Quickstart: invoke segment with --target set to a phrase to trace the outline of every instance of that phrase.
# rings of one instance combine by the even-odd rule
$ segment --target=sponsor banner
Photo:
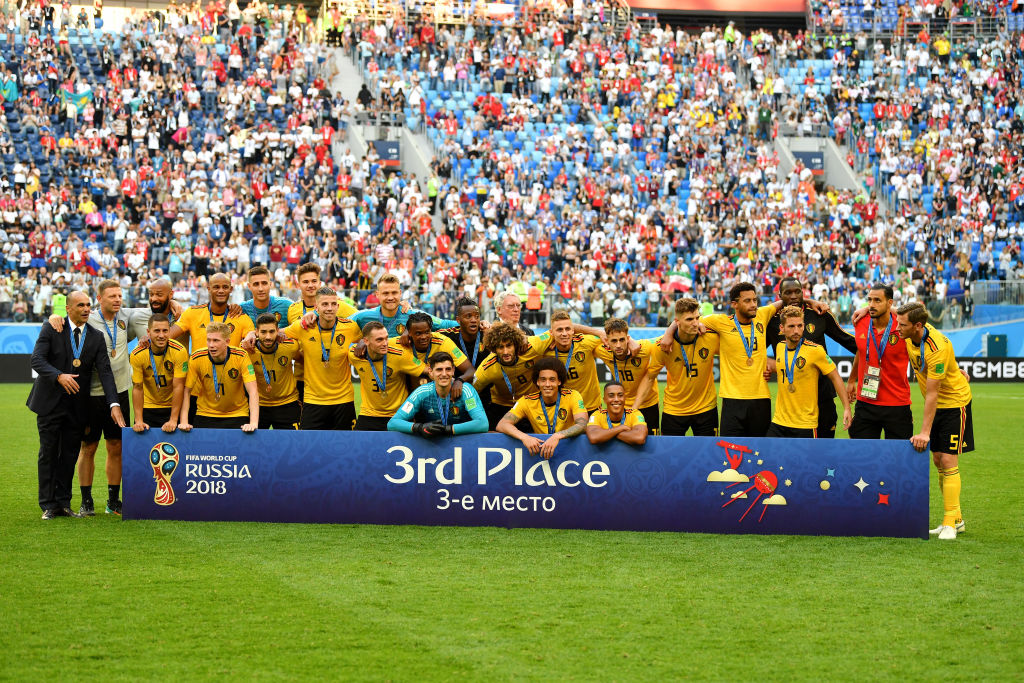
[[[752,5],[741,0],[628,0],[628,4],[634,11],[643,10],[668,13],[684,12],[754,14],[762,13],[783,14],[806,14],[806,0],[774,0],[769,2]]]
[[[201,430],[167,435],[155,429],[140,435],[126,428],[123,437],[124,519],[449,525],[729,533],[890,536],[927,538],[930,458],[901,441],[800,440],[693,437],[651,437],[643,448],[616,442],[593,447],[583,436],[561,442],[550,461],[528,454],[519,442],[497,433],[433,440],[393,433],[259,431],[250,435],[237,430]]]
[[[400,152],[399,143],[395,141],[376,140],[372,142],[378,155],[380,164],[385,167],[396,168],[400,167]]]
[[[824,164],[824,156],[822,152],[806,151],[791,151],[794,157],[798,160],[816,177],[823,177],[825,173]]]

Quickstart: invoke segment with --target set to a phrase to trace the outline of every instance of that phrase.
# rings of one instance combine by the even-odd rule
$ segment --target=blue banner
[[[927,538],[930,457],[902,441],[796,440],[691,437],[652,437],[640,449],[618,442],[592,447],[584,436],[561,442],[551,461],[528,454],[516,440],[494,433],[431,441],[395,433],[258,431],[247,435],[238,430],[201,430],[167,435],[155,429],[141,436],[126,428],[123,445],[124,519],[450,525],[690,532],[882,536]]]

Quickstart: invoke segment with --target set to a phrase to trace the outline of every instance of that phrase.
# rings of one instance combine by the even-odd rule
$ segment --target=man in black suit
[[[81,292],[73,292],[67,299],[68,323],[60,334],[48,322],[43,325],[32,354],[31,365],[37,376],[26,405],[36,414],[40,443],[38,463],[39,501],[44,520],[62,516],[79,517],[70,507],[72,483],[84,429],[88,423],[89,407],[89,389],[93,372],[98,373],[113,421],[121,427],[125,426],[119,403],[105,343],[100,334],[86,325],[92,308],[88,296]]]

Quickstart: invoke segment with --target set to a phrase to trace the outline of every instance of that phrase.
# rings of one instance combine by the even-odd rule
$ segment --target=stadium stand
[[[307,259],[323,265],[326,281],[363,293],[383,270],[397,272],[417,303],[440,312],[456,294],[491,300],[500,290],[537,286],[552,305],[565,305],[583,321],[622,313],[637,325],[663,322],[671,299],[684,290],[717,304],[733,281],[748,279],[770,290],[782,275],[797,274],[843,318],[859,304],[866,282],[888,281],[906,298],[930,298],[952,326],[969,320],[972,282],[1022,278],[1021,61],[1024,55],[1019,16],[990,3],[851,2],[811,3],[808,30],[741,33],[732,25],[687,31],[617,19],[621,10],[598,3],[560,14],[550,6],[513,2],[508,19],[497,21],[461,4],[443,7],[448,23],[401,16],[397,2],[335,16],[330,48],[303,8],[171,6],[164,16],[136,15],[122,32],[98,30],[45,3],[8,16],[0,45],[3,119],[0,123],[0,206],[4,259],[0,317],[40,318],[54,287],[86,288],[94,275],[171,275],[184,301],[199,302],[206,273],[261,263],[271,266],[282,291],[292,287],[288,273]],[[357,160],[343,142],[349,121],[377,130],[404,126],[424,140],[433,156],[430,178],[386,172],[372,150]],[[863,181],[859,191],[821,185],[803,165],[781,173],[776,138],[817,134],[835,140]],[[352,102],[331,91],[334,59],[352,59],[367,85]]]

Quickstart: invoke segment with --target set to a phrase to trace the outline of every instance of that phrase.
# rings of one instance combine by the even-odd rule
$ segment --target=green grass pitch
[[[4,416],[0,458],[0,679],[319,679],[424,680],[496,678],[622,680],[681,678],[725,680],[851,680],[1019,679],[1024,668],[1024,557],[1021,532],[1024,504],[1019,448],[1024,438],[1024,385],[974,385],[975,451],[961,460],[967,533],[954,542],[860,538],[776,537],[503,529],[216,523],[124,522],[102,513],[94,519],[42,521],[36,503],[36,437],[34,417],[24,406],[28,385],[0,385],[0,410]],[[97,461],[96,500],[103,501],[102,447]],[[941,502],[933,484],[931,522],[941,518]]]

